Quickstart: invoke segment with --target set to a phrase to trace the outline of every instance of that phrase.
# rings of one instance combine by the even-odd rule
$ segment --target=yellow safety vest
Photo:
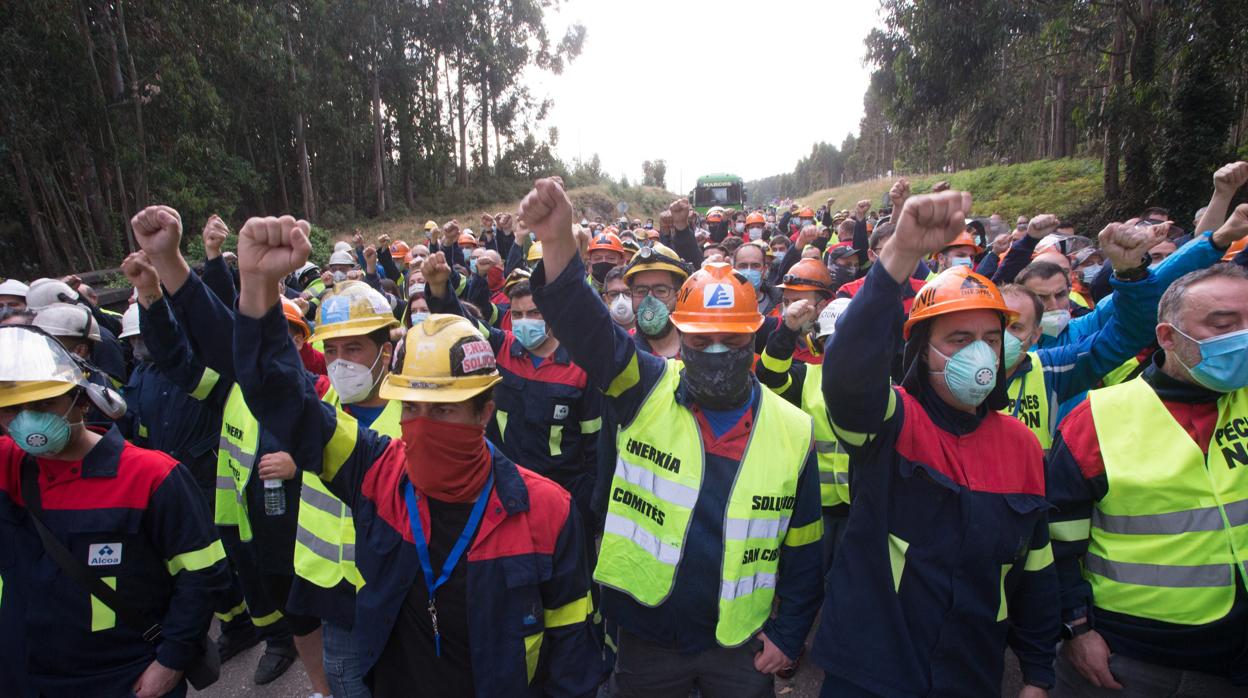
[[[1037,352],[1028,352],[1032,368],[1019,380],[1010,382],[1007,388],[1008,406],[999,411],[1003,414],[1015,417],[1031,430],[1038,440],[1042,448],[1047,452],[1052,444],[1055,427],[1050,421],[1055,413],[1050,409],[1048,392],[1045,384],[1043,368]]]
[[[806,366],[805,379],[801,394],[801,408],[813,421],[814,444],[819,470],[821,502],[824,507],[850,503],[849,474],[849,457],[837,440],[828,415],[822,389],[822,364],[811,364]]]
[[[679,367],[671,360],[631,423],[618,429],[616,440],[618,452],[595,581],[622,592],[646,606],[657,607],[669,597],[682,556],[691,516],[701,489],[705,453],[694,415],[672,397],[679,383]],[[723,558],[716,639],[723,647],[739,646],[754,636],[771,614],[780,548],[788,531],[799,477],[811,444],[812,428],[809,417],[771,392],[764,389],[755,424],[724,513]],[[821,520],[801,530],[803,540],[821,535]]]
[[[1109,372],[1102,378],[1101,382],[1103,386],[1116,385],[1127,381],[1139,374],[1135,373],[1140,369],[1141,363],[1138,358],[1132,357],[1122,364]]]
[[[1069,297],[1072,303],[1086,309],[1092,309],[1096,305],[1092,303],[1079,292],[1072,289],[1069,293]]]
[[[259,425],[246,404],[240,387],[236,384],[231,387],[223,412],[217,457],[214,517],[215,524],[219,526],[238,526],[240,540],[249,541],[253,538],[248,516],[245,489],[257,457]]]
[[[356,534],[351,510],[346,504],[332,494],[318,475],[307,471],[301,471],[302,484],[294,552],[294,571],[300,577],[323,588],[333,588],[344,579],[351,582],[358,591],[365,582],[355,563]],[[371,426],[372,431],[398,439],[401,434],[400,422],[402,402],[390,401]],[[342,412],[340,400],[335,390],[331,386],[321,399]],[[345,458],[354,448],[342,448],[334,450]],[[336,467],[342,465],[326,463],[325,467]]]
[[[1123,384],[1090,392],[1088,398],[1105,466],[1108,494],[1095,505],[1083,573],[1091,586],[1096,607],[1124,614],[1182,625],[1203,625],[1226,617],[1236,597],[1236,568],[1244,581],[1248,556],[1248,388],[1225,394],[1218,401],[1218,419],[1206,456],[1143,379],[1137,378]]]

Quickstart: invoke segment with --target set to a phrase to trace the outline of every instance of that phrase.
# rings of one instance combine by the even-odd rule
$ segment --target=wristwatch
[[[1118,280],[1126,282],[1138,281],[1147,277],[1149,269],[1149,259],[1145,258],[1138,267],[1122,271],[1114,270],[1114,275]]]
[[[1092,630],[1091,624],[1085,617],[1084,622],[1074,625],[1067,623],[1063,623],[1060,634],[1063,640],[1070,640]]]

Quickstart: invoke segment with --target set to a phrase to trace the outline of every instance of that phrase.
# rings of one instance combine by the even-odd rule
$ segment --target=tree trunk
[[[1130,205],[1139,207],[1145,204],[1153,189],[1152,146],[1157,124],[1149,106],[1138,106],[1133,99],[1127,123],[1131,131],[1125,143],[1124,166],[1124,192]],[[1150,90],[1156,80],[1156,6],[1153,0],[1139,0],[1139,9],[1133,22],[1135,31],[1128,58],[1132,90],[1137,93]]]
[[[287,189],[284,164],[277,134],[275,124],[271,119],[271,128],[275,168],[275,176],[278,189],[280,207],[280,211],[287,212],[292,210]]]
[[[305,218],[310,222],[315,221],[317,217],[315,195],[312,180],[311,167],[304,130],[304,117],[301,104],[297,101],[293,122],[295,138],[296,157],[299,169],[303,209]],[[288,63],[288,71],[290,86],[298,96],[298,91],[295,68],[295,57],[289,29],[287,29],[285,38]]]
[[[461,52],[457,65],[457,108],[459,151],[459,166],[457,184],[464,187],[468,186],[467,135],[467,128],[465,104],[465,91],[463,71],[463,58]]]
[[[480,116],[481,120],[481,156],[482,169],[485,174],[490,175],[489,140],[490,106],[492,99],[487,67],[482,67]]]
[[[48,274],[64,269],[62,262],[58,260],[52,249],[47,231],[44,226],[39,206],[36,200],[27,168],[24,159],[15,146],[9,149],[20,199],[25,210],[41,268]]]
[[[94,43],[87,18],[85,7],[80,9],[80,30],[87,60],[91,72],[96,104],[96,108],[99,112],[108,151],[107,157],[111,158],[112,172],[110,179],[114,180],[123,219],[127,248],[131,253],[138,249],[131,225],[131,211],[114,132],[112,128],[107,99],[99,75],[94,56]],[[114,69],[115,89],[120,89],[122,83],[115,42],[112,38],[110,30],[109,35],[111,47],[112,65]],[[101,167],[106,172],[110,171],[108,167]]]
[[[1109,79],[1102,104],[1102,121],[1106,124],[1103,160],[1103,194],[1106,201],[1115,202],[1121,198],[1121,188],[1119,178],[1119,163],[1121,148],[1120,110],[1118,103],[1123,97],[1125,73],[1126,15],[1125,11],[1120,5],[1115,12],[1110,52]]]
[[[134,182],[135,204],[137,208],[145,208],[150,200],[147,181],[148,164],[145,141],[145,133],[142,109],[142,103],[139,89],[138,76],[128,42],[124,16],[124,0],[115,0],[116,20],[121,51],[126,62],[129,75],[129,89],[135,123],[135,137],[139,159],[138,171]]]
[[[378,40],[376,19],[375,15],[372,19],[373,29],[373,54],[371,84],[372,108],[374,138],[373,151],[373,175],[375,182],[375,201],[376,215],[381,215],[385,213],[386,206],[385,197],[385,181],[383,171],[383,136],[379,79],[380,45]]]
[[[88,217],[94,237],[98,241],[102,254],[111,261],[119,256],[102,199],[101,189],[93,158],[80,133],[75,133],[72,146],[66,144],[66,158],[73,172],[83,207]]]

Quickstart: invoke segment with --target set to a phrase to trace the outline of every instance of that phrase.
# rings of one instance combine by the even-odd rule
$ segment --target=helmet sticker
[[[456,363],[454,359],[456,353],[460,353],[462,357],[458,362],[460,371],[452,371],[457,375],[470,375],[482,372],[490,372],[496,369],[495,357],[491,347],[487,341],[478,338],[467,340],[455,347],[452,354],[452,367]]]
[[[728,284],[720,283],[706,285],[703,289],[703,307],[708,309],[723,308],[732,309],[735,305],[735,299],[732,290]]]

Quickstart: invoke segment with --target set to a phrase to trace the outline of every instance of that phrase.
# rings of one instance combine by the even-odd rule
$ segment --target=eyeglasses
[[[630,295],[636,299],[644,299],[648,294],[659,300],[664,301],[671,298],[676,289],[671,286],[665,285],[656,285],[654,286],[634,286],[629,289]]]
[[[605,293],[605,297],[609,302],[613,302],[631,291],[627,290],[616,290],[614,291],[608,291]]]

